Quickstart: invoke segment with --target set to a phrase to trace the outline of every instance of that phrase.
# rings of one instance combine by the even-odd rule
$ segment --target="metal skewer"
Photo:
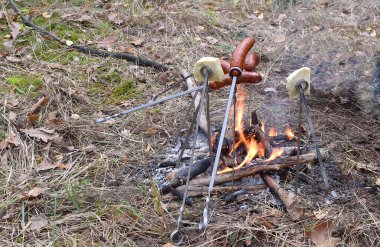
[[[302,103],[304,107],[305,113],[307,117],[308,125],[310,129],[312,136],[313,141],[315,148],[318,161],[321,174],[324,183],[325,195],[325,199],[326,203],[331,204],[331,202],[328,197],[328,193],[330,193],[334,199],[338,197],[335,191],[331,190],[326,171],[326,168],[323,162],[322,157],[320,152],[318,140],[316,136],[316,132],[311,118],[309,109],[305,95],[304,91],[308,85],[307,81],[301,80],[299,81],[298,81],[296,85],[300,93],[300,100]]]
[[[204,88],[203,85],[188,90],[183,92],[178,93],[161,99],[144,104],[130,109],[125,110],[119,113],[109,116],[97,119],[96,122],[96,123],[100,123],[105,122],[111,119],[124,115],[143,109],[160,103],[179,97],[180,97],[187,94],[200,90]]]
[[[212,71],[207,69],[206,68],[205,77],[205,81],[203,85],[203,90],[202,92],[200,101],[198,106],[194,114],[195,117],[196,115],[196,121],[195,132],[192,145],[191,152],[190,164],[188,170],[188,171],[183,199],[181,205],[177,222],[176,229],[171,233],[170,238],[172,243],[176,245],[180,245],[181,244],[183,240],[183,236],[180,232],[180,227],[182,220],[183,212],[185,208],[185,205],[187,197],[190,177],[191,167],[193,165],[194,161],[194,155],[195,147],[197,139],[199,123],[201,114],[201,109],[202,109],[205,96],[208,85],[208,78],[210,74],[211,76]],[[188,139],[192,130],[192,127],[190,127],[189,132],[187,139]],[[181,151],[180,158],[183,155],[184,147]],[[179,157],[178,163],[180,161]]]
[[[224,139],[227,127],[229,114],[233,100],[235,89],[236,87],[237,77],[233,75],[231,87],[230,91],[223,123],[218,144],[218,146],[214,161],[212,172],[208,189],[208,194],[205,202],[205,206],[203,214],[203,216],[200,221],[199,226],[199,230],[203,230],[207,227],[208,223],[208,211],[209,203],[211,199],[211,193],[213,189],[214,184],[217,172],[218,165],[220,160],[221,152],[223,144],[223,139]],[[233,68],[231,69],[239,70],[241,75],[241,70],[238,68]]]

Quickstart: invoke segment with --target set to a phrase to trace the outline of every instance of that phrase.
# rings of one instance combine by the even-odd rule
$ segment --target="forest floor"
[[[150,59],[173,67],[182,67],[191,72],[196,61],[205,56],[228,58],[236,44],[247,35],[256,38],[254,50],[261,55],[262,61],[256,69],[265,77],[261,84],[249,86],[251,104],[281,130],[286,123],[296,127],[298,101],[286,98],[285,78],[294,70],[307,65],[312,69],[312,93],[309,99],[312,116],[322,147],[328,148],[330,156],[326,162],[330,181],[339,197],[335,204],[325,205],[322,192],[311,184],[304,184],[300,193],[303,205],[313,216],[304,220],[292,221],[286,211],[259,197],[247,197],[253,206],[245,209],[225,204],[213,197],[211,223],[205,231],[198,231],[198,221],[202,212],[204,198],[196,198],[194,207],[186,208],[183,229],[185,246],[310,246],[321,238],[327,246],[380,246],[380,121],[379,117],[380,89],[380,7],[377,0],[355,1],[336,0],[264,1],[237,0],[231,1],[150,1],[130,0],[120,1],[48,0],[16,1],[23,14],[29,16],[34,23],[59,36],[66,44],[61,44],[25,26],[20,18],[4,0],[0,0],[0,221],[0,246],[170,246],[169,234],[175,229],[180,202],[166,199],[154,193],[155,181],[142,177],[154,177],[154,162],[165,154],[191,100],[188,96],[133,113],[103,124],[95,124],[95,119],[141,104],[180,79],[180,75],[174,71],[164,72],[115,58],[101,58],[78,52],[68,46],[72,43],[86,45],[102,50],[125,52]],[[220,126],[227,100],[228,87],[211,93],[211,117],[213,126]],[[327,235],[312,230],[326,221],[335,226]],[[45,95],[46,101],[35,114],[30,114],[33,105]],[[317,183],[323,184],[317,170],[309,174]],[[178,82],[178,87],[165,95],[184,90],[184,83]],[[295,179],[290,175],[285,179],[290,183]],[[321,236],[310,236],[311,232]]]

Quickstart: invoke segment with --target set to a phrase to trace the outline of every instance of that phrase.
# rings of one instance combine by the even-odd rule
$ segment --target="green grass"
[[[43,83],[42,79],[38,77],[31,75],[14,75],[16,76],[11,76],[6,79],[6,81],[9,85],[13,86],[15,92],[21,94],[27,94],[32,96],[42,87]]]
[[[134,98],[137,98],[141,96],[141,91],[132,80],[127,79],[122,77],[119,73],[112,69],[109,71],[101,74],[97,76],[97,81],[89,84],[87,88],[88,92],[91,97],[95,97],[100,100],[104,103],[109,104],[113,104],[117,103]]]
[[[75,188],[73,186],[66,184],[65,184],[64,188],[70,200],[74,206],[77,212],[79,213],[81,209],[80,208],[80,204]]]

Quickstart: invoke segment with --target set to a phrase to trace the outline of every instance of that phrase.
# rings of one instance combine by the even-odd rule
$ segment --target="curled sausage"
[[[246,37],[241,41],[235,49],[232,55],[230,63],[231,68],[236,67],[240,68],[242,71],[244,64],[245,58],[248,52],[253,46],[255,42],[255,39],[252,37]],[[241,74],[236,70],[230,72],[232,76],[238,76]]]
[[[229,73],[230,69],[230,63],[222,59],[220,59],[221,65],[224,73],[227,74]]]
[[[258,64],[259,64],[260,60],[259,54],[255,52],[250,52],[246,55],[244,63],[244,69],[247,71],[253,71]]]
[[[254,83],[254,84],[258,83],[262,80],[262,76],[258,73],[254,72],[250,72],[244,71],[241,76],[237,79],[237,84],[244,83]],[[232,81],[231,77],[227,74],[225,74],[224,77],[223,81],[220,82],[212,81],[209,82],[209,87],[212,89],[218,89],[223,87],[227,85],[231,85]]]

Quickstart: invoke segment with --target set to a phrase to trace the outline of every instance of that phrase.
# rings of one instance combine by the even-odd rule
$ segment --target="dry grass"
[[[118,119],[114,124],[94,125],[94,119],[147,101],[149,97],[163,90],[167,84],[159,82],[160,73],[150,68],[137,67],[125,61],[89,57],[60,46],[31,30],[23,29],[11,46],[0,46],[0,141],[6,138],[11,129],[20,139],[21,144],[0,150],[0,246],[7,246],[160,246],[169,242],[169,235],[175,225],[179,204],[151,195],[151,182],[145,184],[141,182],[154,172],[154,160],[162,154],[183,118],[183,114],[190,100],[186,97]],[[119,39],[110,45],[110,49],[127,51],[190,70],[195,62],[202,56],[229,56],[235,44],[247,34],[257,37],[256,50],[265,57],[258,69],[265,77],[265,84],[250,88],[253,107],[258,108],[268,120],[279,126],[288,122],[295,124],[297,103],[285,98],[284,79],[292,70],[302,66],[311,66],[313,73],[314,93],[311,99],[313,117],[323,144],[331,150],[332,157],[328,166],[332,184],[341,196],[337,204],[326,206],[318,189],[306,184],[301,194],[304,205],[312,211],[327,212],[325,218],[334,219],[337,225],[333,235],[342,239],[341,246],[378,246],[380,242],[379,188],[375,184],[375,179],[379,178],[379,141],[378,96],[374,91],[374,68],[380,35],[379,22],[380,10],[376,0],[359,1],[223,1],[216,3],[204,1],[128,1],[98,4],[102,1],[78,1],[31,1],[24,6],[39,24],[74,41],[93,44],[109,36],[115,36]],[[281,209],[270,204],[267,196],[248,197],[249,209],[241,210],[225,205],[215,197],[212,207],[212,225],[204,232],[198,232],[197,222],[202,211],[203,199],[196,200],[195,206],[185,212],[185,238],[187,246],[308,246],[312,243],[306,238],[305,232],[316,223],[315,219],[293,222]],[[43,107],[35,127],[53,128],[62,138],[62,143],[45,143],[22,133],[22,128],[31,128],[26,121],[29,110],[42,94],[50,98],[49,104]],[[211,112],[214,124],[220,124],[227,91],[224,89],[212,94]],[[34,90],[27,84],[26,91],[20,94],[8,81],[9,77],[25,78],[29,82],[37,78],[44,83]],[[8,23],[21,20],[11,16],[0,20],[1,43],[12,40],[3,36],[10,33]],[[117,98],[113,92],[130,81],[133,91],[127,98]],[[20,195],[36,187],[44,190],[35,198],[19,199]],[[44,158],[61,167],[44,171],[37,171]],[[40,229],[31,230],[31,225],[36,223],[36,216],[41,216],[47,220]],[[257,218],[265,219],[277,227],[271,229],[254,223]],[[113,12],[123,21],[119,26],[106,16]],[[143,46],[134,46],[130,42],[138,36],[144,39]],[[91,16],[91,20],[81,22],[76,20],[85,14]],[[168,83],[179,77],[177,73],[167,75]],[[48,20],[42,17],[43,12],[55,12]],[[265,92],[265,88],[277,89],[277,93]],[[276,42],[284,34],[286,42]],[[313,177],[319,182],[320,178],[315,170]],[[16,120],[10,116],[10,111],[17,114]],[[27,51],[20,53],[20,48],[28,47]],[[52,121],[53,111],[58,121]]]

